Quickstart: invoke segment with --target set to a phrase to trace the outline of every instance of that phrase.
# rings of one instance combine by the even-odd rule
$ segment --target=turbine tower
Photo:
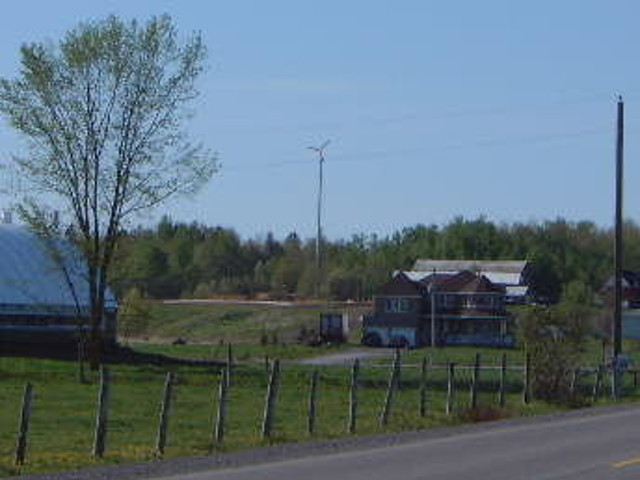
[[[324,156],[324,152],[331,140],[327,140],[319,146],[312,146],[307,147],[318,154],[319,168],[319,178],[317,200],[317,227],[315,251],[316,263],[316,271],[315,294],[317,298],[319,296],[321,275],[321,253],[322,231],[322,208],[323,186],[323,165],[325,160]]]

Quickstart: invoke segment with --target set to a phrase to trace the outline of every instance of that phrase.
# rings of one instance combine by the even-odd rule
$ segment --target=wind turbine
[[[323,165],[325,160],[324,153],[326,147],[330,144],[330,140],[327,140],[319,146],[311,146],[307,148],[318,154],[319,168],[319,179],[317,201],[317,230],[315,250],[316,262],[316,278],[315,293],[317,298],[319,295],[319,290],[321,267],[321,247],[322,229],[321,225],[322,215],[323,180]]]

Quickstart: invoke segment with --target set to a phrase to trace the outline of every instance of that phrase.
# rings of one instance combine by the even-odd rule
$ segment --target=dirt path
[[[363,360],[377,358],[384,358],[393,356],[393,349],[355,349],[337,353],[323,355],[302,360],[299,363],[303,365],[347,365],[352,363],[354,359]]]

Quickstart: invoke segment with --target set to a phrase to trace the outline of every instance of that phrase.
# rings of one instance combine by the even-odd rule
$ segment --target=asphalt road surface
[[[640,408],[625,409],[605,411],[594,415],[560,417],[552,421],[504,424],[495,428],[464,430],[449,436],[421,439],[406,444],[295,459],[235,468],[153,478],[167,480],[321,480],[411,480],[415,479],[442,480],[569,480],[640,479]]]

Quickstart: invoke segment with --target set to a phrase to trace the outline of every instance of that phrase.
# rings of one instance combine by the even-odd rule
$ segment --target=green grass
[[[300,307],[225,305],[205,305],[165,304],[161,302],[150,302],[150,316],[147,326],[143,331],[136,334],[136,338],[147,337],[155,339],[170,340],[181,338],[191,342],[216,343],[220,341],[238,343],[259,343],[265,335],[269,342],[283,342],[292,341],[302,328],[318,330],[319,315],[320,311],[332,311],[321,306]]]
[[[295,360],[342,351],[346,349],[362,348],[351,344],[333,345],[326,345],[314,347],[292,343],[265,344],[233,343],[231,347],[233,361],[246,362],[264,362],[265,357],[271,359],[278,358],[284,360]],[[189,344],[183,345],[161,344],[138,342],[130,342],[130,346],[136,350],[146,353],[156,353],[183,358],[212,361],[227,361],[229,344],[224,343],[208,344]]]
[[[56,471],[96,464],[126,462],[152,459],[165,370],[157,367],[112,365],[113,388],[106,456],[100,462],[91,458],[95,409],[98,387],[98,376],[92,372],[89,385],[77,383],[75,364],[67,362],[0,357],[0,477],[17,473],[12,464],[23,385],[28,381],[34,385],[35,395],[27,462],[21,473]],[[490,412],[468,413],[470,370],[460,369],[456,375],[455,415],[445,416],[446,372],[442,369],[429,371],[429,414],[422,419],[418,414],[419,360],[426,355],[432,355],[437,363],[446,359],[470,364],[477,349],[449,348],[431,352],[429,348],[409,352],[405,355],[400,388],[396,395],[389,424],[383,429],[378,422],[389,377],[388,359],[380,360],[377,366],[363,367],[360,378],[358,434],[367,434],[421,429],[456,424],[466,420],[547,413],[559,408],[540,402],[522,406],[522,374],[514,371],[508,373],[508,406],[503,412],[495,408],[498,383],[497,372],[482,371],[480,405],[494,407]],[[259,433],[268,377],[264,363],[251,361],[254,356],[248,355],[249,362],[235,366],[229,398],[228,434],[221,449],[225,451],[252,447],[277,442],[296,442],[310,439],[333,438],[347,435],[349,369],[345,367],[322,367],[319,389],[317,431],[313,438],[306,434],[306,407],[310,369],[291,362],[283,363],[283,374],[277,408],[275,433],[270,441],[262,440]],[[218,374],[214,368],[175,367],[177,379],[166,457],[208,454],[212,435]],[[166,353],[178,354],[211,346],[188,345],[158,347]],[[503,351],[483,349],[484,360],[498,359]],[[627,399],[638,400],[628,377],[626,385]],[[519,350],[508,351],[511,361],[517,364],[522,355]],[[589,391],[591,378],[585,378],[582,383],[585,392]],[[294,346],[274,346],[286,350]],[[205,349],[200,352],[205,356],[210,352]]]

